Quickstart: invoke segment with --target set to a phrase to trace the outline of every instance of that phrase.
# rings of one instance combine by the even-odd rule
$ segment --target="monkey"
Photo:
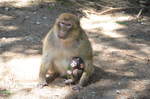
[[[67,75],[68,73],[67,78],[67,80],[65,80],[65,84],[73,84],[77,82],[80,78],[84,70],[84,61],[79,57],[73,57],[71,61],[69,66],[68,67]]]
[[[93,57],[91,44],[88,38],[88,37],[82,28],[81,28],[79,19],[76,15],[69,13],[62,13],[56,20],[53,26],[47,34],[43,41],[42,58],[42,60],[39,73],[39,85],[42,87],[53,81],[57,77],[62,77],[66,75],[67,75],[67,66],[68,66],[70,62],[72,57],[77,56],[81,57],[84,61],[85,67],[84,65],[84,70],[80,78],[78,83],[74,86],[76,89],[80,89],[86,85],[87,85],[88,80],[91,75],[92,74],[94,69],[93,66]],[[46,79],[46,75],[47,71],[51,71],[51,73],[49,77],[48,76],[49,82]]]

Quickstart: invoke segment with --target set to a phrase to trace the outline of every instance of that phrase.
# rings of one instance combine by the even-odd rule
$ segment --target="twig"
[[[130,9],[140,9],[142,7],[121,7],[117,8],[111,8],[106,10],[99,13],[100,15],[105,14],[111,13],[117,11],[125,10]]]
[[[128,54],[125,54],[128,56],[139,59],[139,60],[144,61],[148,64],[150,64],[150,58],[149,57],[145,58],[143,58],[136,56]]]
[[[137,14],[137,18],[139,18],[142,13],[143,9],[144,8],[138,7],[123,7],[115,8],[106,6],[99,4],[94,4],[101,7],[106,8],[106,10],[100,12],[98,15],[107,14],[118,11],[130,9],[140,9],[139,13]],[[86,9],[90,8],[83,5],[77,1],[76,0],[72,0],[70,1],[76,4],[76,5],[83,8],[88,8]],[[92,1],[91,3],[93,3]],[[147,8],[147,7],[146,6],[146,8]]]
[[[139,18],[142,13],[143,9],[142,7],[136,17]]]

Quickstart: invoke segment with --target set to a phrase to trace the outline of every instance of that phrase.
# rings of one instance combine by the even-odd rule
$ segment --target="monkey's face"
[[[58,25],[59,29],[58,34],[57,34],[60,39],[64,39],[68,36],[70,31],[72,27],[72,23],[69,21],[64,20],[60,20],[58,23]]]
[[[62,14],[58,17],[58,18],[56,22],[57,30],[57,34],[58,38],[62,39],[66,39],[68,36],[72,35],[72,33],[71,35],[72,31],[76,29],[76,28],[79,24],[78,19],[75,15],[66,13]]]

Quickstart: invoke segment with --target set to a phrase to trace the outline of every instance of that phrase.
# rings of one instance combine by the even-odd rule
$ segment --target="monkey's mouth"
[[[59,38],[61,39],[65,39],[67,36],[64,32],[60,32],[58,35]]]
[[[66,37],[64,35],[58,34],[58,37],[61,39],[65,39]]]

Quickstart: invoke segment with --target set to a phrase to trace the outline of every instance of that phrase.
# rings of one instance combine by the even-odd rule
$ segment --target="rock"
[[[47,17],[43,17],[43,19],[47,19]]]
[[[33,12],[33,14],[37,14],[37,12]]]
[[[115,91],[117,92],[115,93],[120,94],[120,91],[118,90]]]
[[[9,11],[9,8],[7,7],[4,8],[5,11]]]
[[[38,21],[35,23],[38,25],[40,25],[40,22]]]
[[[25,16],[25,19],[28,19],[29,17],[30,16]]]

